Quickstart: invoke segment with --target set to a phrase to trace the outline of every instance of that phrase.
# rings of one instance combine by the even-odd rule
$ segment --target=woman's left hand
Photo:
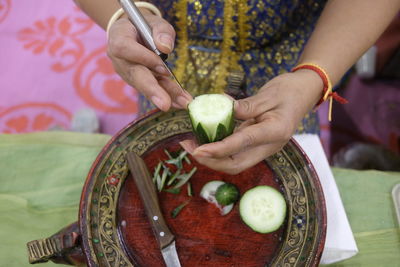
[[[181,142],[181,146],[195,158],[198,162],[215,170],[221,171],[230,174],[236,174],[256,164],[271,155],[277,152],[288,142],[306,113],[310,111],[321,96],[323,84],[319,76],[311,70],[299,70],[293,73],[286,73],[278,76],[271,80],[262,87],[256,95],[241,100],[235,101],[234,110],[236,118],[244,121],[236,130],[233,134],[218,142],[198,146],[194,141],[188,140]]]

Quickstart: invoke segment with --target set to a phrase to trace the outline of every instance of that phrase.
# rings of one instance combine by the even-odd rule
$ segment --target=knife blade
[[[165,263],[167,267],[181,267],[174,240],[175,238],[166,223],[162,214],[159,204],[156,189],[146,165],[142,158],[133,152],[128,152],[126,157],[129,168],[138,190],[141,199],[144,205],[146,214],[151,225],[152,229],[160,248]]]
[[[170,245],[165,248],[161,250],[162,254],[163,257],[165,262],[168,267],[177,266],[181,266],[179,260],[179,259],[175,245],[175,241],[173,241]]]
[[[177,83],[181,90],[185,91],[180,83],[172,71],[166,63],[167,55],[159,51],[156,46],[152,35],[152,31],[141,13],[133,1],[129,0],[119,0],[121,6],[124,10],[130,20],[140,35],[147,48],[148,48],[158,55],[162,60],[164,66],[169,73],[171,78]]]

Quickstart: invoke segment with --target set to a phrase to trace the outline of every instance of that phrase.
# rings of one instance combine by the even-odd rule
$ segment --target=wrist
[[[143,16],[145,18],[150,15],[155,15],[154,13],[149,10],[150,9],[143,7],[139,7],[141,8],[138,8],[140,12]],[[113,23],[121,19],[128,19],[129,21],[129,17],[128,16],[124,11],[120,16],[113,21]]]
[[[156,14],[152,12],[149,8],[145,7],[138,7],[138,8],[143,16],[145,17],[149,15],[156,15]]]
[[[316,64],[312,63],[304,63],[297,66],[292,69],[292,72],[296,72],[300,70],[310,70],[319,76],[321,80],[323,83],[323,87],[322,96],[318,102],[316,106],[317,107],[323,102],[327,100],[329,100],[329,109],[328,120],[331,121],[332,111],[332,107],[333,99],[337,100],[338,102],[343,104],[347,103],[347,100],[341,97],[335,92],[332,91],[332,84],[329,76],[325,70],[320,66]]]
[[[315,72],[311,70],[307,69],[300,69],[293,72],[296,74],[300,76],[303,81],[305,81],[306,85],[307,85],[305,89],[307,91],[303,91],[303,93],[307,94],[310,101],[311,106],[315,106],[321,98],[323,96],[324,84],[324,83],[320,76]]]
[[[144,17],[149,15],[152,14],[157,16],[162,17],[162,15],[159,9],[152,4],[147,2],[137,1],[139,2],[135,2],[135,6],[140,10],[140,12]],[[121,9],[116,10],[109,20],[106,29],[107,35],[108,37],[109,31],[113,23],[123,17],[127,18],[128,17],[125,13],[123,8],[119,8]]]

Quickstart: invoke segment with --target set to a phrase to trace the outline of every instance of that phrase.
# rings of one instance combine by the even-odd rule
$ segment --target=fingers
[[[196,142],[192,140],[184,140],[179,143],[185,151],[189,153],[189,154],[193,154],[194,150],[198,147]]]
[[[194,151],[198,147],[196,142],[193,140],[185,140],[180,142],[180,145],[190,154],[201,164],[215,170],[224,172],[230,174],[236,174],[248,168],[253,166],[262,160],[275,153],[283,147],[279,144],[271,144],[259,146],[237,154],[230,156],[222,158],[202,157],[193,155]]]
[[[198,148],[194,151],[194,155],[199,156],[205,156],[217,158],[221,158],[229,156],[249,148],[258,144],[261,144],[264,139],[262,135],[262,131],[255,125],[250,126],[245,128],[232,134],[221,141],[203,145]]]
[[[109,35],[108,54],[112,61],[117,72],[122,78],[154,103],[161,110],[166,111],[172,106],[178,108],[186,108],[188,104],[192,99],[191,95],[178,86],[175,81],[171,81],[169,71],[165,68],[161,59],[152,51],[148,49],[139,42],[140,38],[135,28],[127,19],[122,18],[112,25]],[[175,32],[170,24],[158,17],[153,15],[146,15],[150,25],[153,29],[153,32],[159,36],[160,46],[163,39],[163,34],[166,34],[172,43],[167,45],[172,50],[175,37]],[[170,53],[164,48],[163,52]]]
[[[153,35],[153,38],[158,49],[162,52],[166,54],[167,54],[171,53],[174,47],[175,38],[176,34],[174,29],[171,24],[170,24],[165,20],[156,16],[148,16],[146,18],[150,27],[151,27]]]
[[[265,159],[269,156],[281,150],[285,143],[278,142],[270,144],[266,144],[254,147],[233,155],[230,155],[225,157],[215,158],[210,155],[196,155],[195,151],[198,147],[197,143],[193,140],[185,140],[180,142],[180,145],[190,154],[194,157],[196,161],[203,165],[215,170],[224,172],[232,175],[240,173],[242,171],[255,165],[259,162]]]
[[[252,118],[254,118],[260,115],[266,111],[266,107],[265,100],[261,97],[256,95],[254,96],[253,96],[242,99],[235,101],[234,107],[235,117],[239,119],[246,120]]]
[[[236,154],[238,153],[260,145],[269,144],[277,142],[281,142],[284,143],[288,141],[292,135],[292,130],[287,126],[288,124],[282,122],[282,119],[276,118],[264,118],[264,121],[254,124],[248,123],[251,125],[241,128],[221,141],[209,144],[202,145],[195,150],[193,154],[197,156],[205,156],[217,158],[221,158]]]
[[[275,97],[278,87],[275,83],[267,83],[257,94],[246,98],[235,101],[234,109],[235,113],[235,117],[238,119],[246,120],[251,118],[255,118],[264,113],[274,108],[276,104]]]
[[[167,111],[171,106],[171,99],[169,95],[163,87],[161,87],[157,80],[151,71],[142,65],[132,64],[123,60],[118,59],[112,61],[116,70],[127,83],[131,85],[140,92],[148,99],[152,101],[160,110]]]
[[[256,120],[254,119],[249,119],[245,121],[244,121],[238,125],[235,129],[235,132],[240,131],[251,125],[256,124]]]
[[[181,88],[177,83],[177,82],[173,80],[168,77],[159,77],[159,82],[162,87],[166,89],[172,100],[172,106],[176,108],[182,109],[186,109],[188,105],[192,100],[192,96],[186,91]]]
[[[249,168],[255,165],[269,156],[279,151],[284,146],[280,143],[274,143],[260,146],[252,148],[248,150],[241,152],[230,157],[218,158],[201,157],[193,155],[196,161],[203,165],[215,170],[227,173],[232,175],[237,174],[244,170]]]
[[[125,60],[134,63],[140,64],[145,66],[155,72],[162,75],[169,75],[169,72],[165,68],[161,59],[152,51],[148,49],[144,46],[138,42],[138,34],[136,30],[128,20],[123,18],[115,22],[112,26],[110,30],[108,42],[108,47],[107,52],[110,58],[117,58]]]
[[[168,77],[162,76],[156,76],[148,69],[144,66],[136,64],[132,64],[129,62],[119,59],[113,59],[112,61],[115,69],[125,81],[141,93],[161,110],[166,111],[172,106],[172,107],[180,109],[186,109],[188,104],[192,99],[191,95],[179,87],[176,82],[175,82]]]
[[[171,106],[171,98],[169,94],[165,91],[163,87],[161,87],[156,79],[150,71],[146,68],[140,65],[136,65],[130,68],[133,73],[131,75],[131,82],[135,87],[138,90],[143,93],[146,98],[151,100],[157,107],[163,111],[168,111]]]

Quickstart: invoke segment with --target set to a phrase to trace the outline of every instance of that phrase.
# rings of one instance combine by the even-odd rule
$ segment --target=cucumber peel
[[[208,136],[201,123],[199,123],[194,131],[195,135],[197,139],[200,144],[210,143],[210,138]],[[191,121],[193,121],[192,119]]]
[[[190,199],[182,203],[178,206],[171,212],[171,216],[172,218],[176,218],[183,208],[188,204],[189,204],[190,200]]]
[[[205,94],[196,97],[188,106],[190,120],[192,124],[193,131],[199,143],[202,144],[219,141],[232,134],[234,127],[234,118],[233,113],[234,109],[233,100],[228,97],[228,96],[220,94]]]
[[[227,183],[220,185],[217,189],[215,196],[216,199],[219,204],[225,206],[225,205],[229,205],[236,202],[239,198],[239,191],[236,186],[230,183]]]
[[[219,123],[216,131],[215,140],[218,141],[224,139],[224,138],[230,134],[228,134],[228,130],[223,124]]]

